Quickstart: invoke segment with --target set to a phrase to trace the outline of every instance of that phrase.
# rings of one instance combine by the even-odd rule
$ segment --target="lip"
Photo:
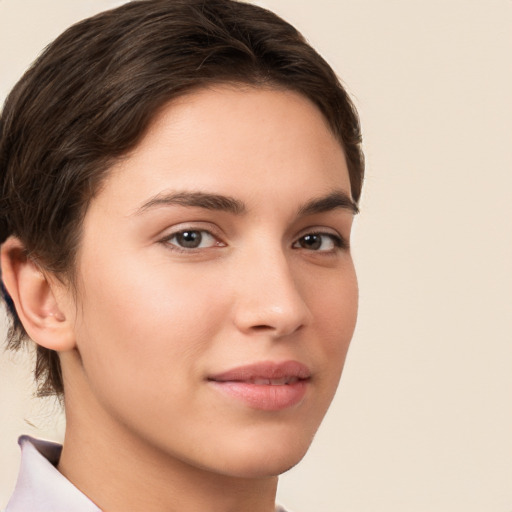
[[[298,404],[303,400],[311,379],[311,372],[307,366],[296,361],[287,361],[278,363],[267,361],[234,368],[208,377],[208,382],[212,387],[223,394],[242,402],[251,408],[268,411],[276,411],[288,408]]]

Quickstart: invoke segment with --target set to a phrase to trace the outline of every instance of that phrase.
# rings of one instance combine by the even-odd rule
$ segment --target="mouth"
[[[281,363],[265,362],[234,368],[222,373],[211,376],[207,379],[213,389],[222,393],[226,397],[251,408],[268,411],[276,411],[293,407],[301,403],[305,397],[311,378],[311,372],[308,367],[296,361],[287,361]]]
[[[275,379],[256,378],[243,381],[233,381],[236,382],[244,382],[256,385],[269,385],[273,386],[288,385],[293,384],[301,380],[297,377],[288,376],[283,378]]]

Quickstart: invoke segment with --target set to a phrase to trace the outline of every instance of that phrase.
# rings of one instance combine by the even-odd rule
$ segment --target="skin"
[[[77,261],[77,294],[47,277],[55,304],[47,309],[66,331],[66,341],[60,351],[66,394],[67,431],[59,470],[106,512],[125,510],[234,512],[244,510],[273,512],[277,477],[302,459],[335,393],[356,322],[357,308],[357,282],[348,242],[354,213],[350,207],[350,182],[343,150],[318,109],[307,99],[291,91],[221,86],[192,93],[164,107],[137,148],[114,167],[86,213]],[[260,361],[282,362],[291,360],[304,364],[312,371],[303,400],[279,411],[262,411],[212,388],[207,376]],[[239,211],[214,207],[198,193],[231,197]],[[197,248],[184,247],[184,229],[203,239]],[[322,207],[304,208],[329,195]]]

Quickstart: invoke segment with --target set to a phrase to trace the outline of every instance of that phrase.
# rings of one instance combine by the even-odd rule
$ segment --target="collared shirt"
[[[34,439],[28,436],[21,436],[18,441],[22,452],[20,471],[14,492],[4,512],[102,512],[95,504],[58,471],[56,467],[60,457],[62,446],[56,443]],[[278,506],[275,512],[286,512],[283,508]]]
[[[14,492],[4,512],[102,512],[96,505],[57,470],[56,466],[59,460],[62,446],[51,442],[34,439],[28,436],[21,436],[18,441],[22,451],[20,471]]]

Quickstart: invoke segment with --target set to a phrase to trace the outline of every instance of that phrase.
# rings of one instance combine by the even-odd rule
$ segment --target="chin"
[[[276,457],[272,455],[265,458],[259,458],[257,460],[238,462],[233,463],[230,467],[225,467],[222,472],[228,476],[250,479],[260,479],[276,477],[288,471],[301,461],[306,451],[299,456],[292,456]]]
[[[289,457],[274,461],[268,462],[268,461],[261,467],[254,468],[246,477],[259,478],[276,477],[281,475],[285,473],[297,465],[303,458],[306,452],[306,451],[298,457]]]
[[[277,436],[273,439],[269,437],[261,438],[249,443],[245,442],[238,445],[230,446],[231,457],[224,457],[222,472],[229,475],[244,478],[263,478],[274,477],[284,473],[299,463],[305,455],[312,441],[312,436],[308,438],[295,434],[282,439]]]

